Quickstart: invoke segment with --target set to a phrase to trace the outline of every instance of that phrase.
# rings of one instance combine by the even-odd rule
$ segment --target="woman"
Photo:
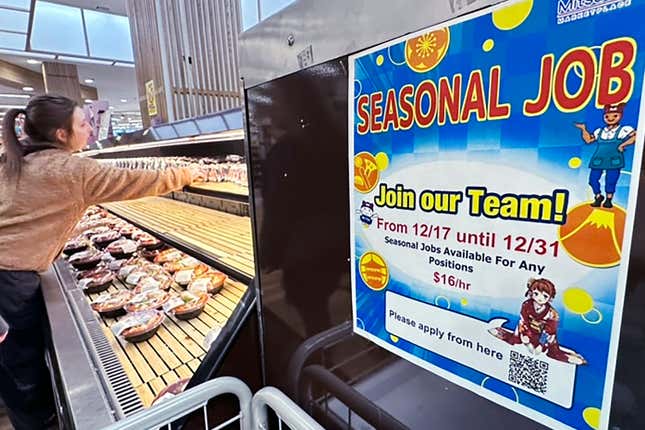
[[[12,423],[17,430],[46,428],[55,418],[50,379],[44,360],[44,326],[46,317],[38,272],[46,270],[58,255],[88,206],[113,201],[136,199],[146,196],[161,195],[186,186],[200,175],[189,169],[169,169],[165,171],[129,171],[103,165],[92,159],[71,155],[86,146],[91,130],[82,110],[75,102],[64,97],[47,95],[33,98],[25,109],[14,109],[5,114],[3,125],[3,153],[0,159],[0,314],[10,325],[8,336],[0,345],[0,395],[6,404]],[[24,133],[28,137],[20,142],[15,131],[15,121],[20,114],[24,115]]]

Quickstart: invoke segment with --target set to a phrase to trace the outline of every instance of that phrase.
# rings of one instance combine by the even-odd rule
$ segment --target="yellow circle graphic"
[[[600,421],[601,409],[594,407],[589,407],[584,410],[582,415],[584,420],[592,429],[597,430],[599,429]]]
[[[429,71],[436,67],[444,58],[448,50],[450,43],[450,32],[448,28],[442,28],[410,39],[406,42],[405,51],[406,64],[413,70],[417,72],[422,73]]]
[[[383,65],[384,61],[384,56],[382,55],[378,55],[376,59],[376,64],[379,66]]]
[[[511,5],[492,12],[492,19],[495,26],[501,30],[511,30],[522,24],[530,14],[533,6],[533,0],[523,0]]]
[[[583,315],[591,311],[594,307],[594,302],[593,298],[585,289],[574,287],[566,290],[563,294],[563,303],[568,310],[576,314]]]
[[[461,305],[463,306],[467,306],[469,302],[468,301],[466,298],[462,298],[461,301]]]
[[[494,47],[495,43],[494,43],[493,39],[487,39],[482,45],[482,49],[486,52],[490,52]]]
[[[573,157],[569,159],[568,164],[569,168],[573,169],[577,169],[581,167],[582,163],[582,160],[578,157]]]
[[[389,281],[389,270],[385,261],[380,255],[371,251],[362,255],[359,262],[359,269],[362,280],[368,287],[376,291],[379,291],[384,289]]]
[[[389,163],[389,159],[386,153],[382,152],[380,152],[376,154],[375,158],[376,164],[378,168],[379,171],[383,171],[388,168]]]
[[[394,335],[390,335],[390,339],[391,339],[393,343],[398,343],[399,339],[400,338]]]

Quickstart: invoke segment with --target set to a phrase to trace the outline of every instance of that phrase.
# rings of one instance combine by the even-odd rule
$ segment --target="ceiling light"
[[[27,63],[30,64],[34,65],[36,64],[40,64],[41,62],[41,61],[34,59],[31,58],[27,60]]]
[[[0,98],[12,98],[27,99],[31,97],[30,95],[24,94],[0,94]]]
[[[124,98],[123,98],[119,100],[121,101],[119,102],[123,103],[127,103],[128,100]]]
[[[92,84],[96,81],[95,80],[91,78],[86,78],[88,79],[84,79],[84,82],[87,84]]]
[[[24,91],[29,92],[33,92],[34,90],[34,88],[29,86],[26,86],[21,89]]]
[[[85,99],[84,101],[86,104],[90,104],[93,103],[93,100],[89,99]]]
[[[0,105],[0,109],[19,109],[24,108],[24,105]]]
[[[119,67],[135,68],[135,64],[133,63],[118,62],[114,62],[113,65]]]

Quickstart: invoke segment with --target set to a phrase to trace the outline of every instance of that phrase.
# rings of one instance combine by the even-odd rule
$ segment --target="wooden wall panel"
[[[78,71],[76,65],[50,62],[42,62],[42,75],[46,94],[53,94],[65,96],[75,101],[83,106],[83,98],[82,100]]]
[[[151,121],[148,112],[145,83],[151,80],[155,83],[158,117],[163,123],[170,120],[165,99],[165,95],[160,40],[157,24],[155,0],[127,0],[127,7],[130,25],[136,71],[138,95],[139,103],[144,127],[149,126]]]
[[[241,106],[242,102],[238,55],[238,39],[241,28],[241,16],[239,0],[127,0],[137,71],[138,86],[144,125],[149,123],[145,101],[145,83],[151,79],[155,81],[159,111],[164,121],[180,120]]]

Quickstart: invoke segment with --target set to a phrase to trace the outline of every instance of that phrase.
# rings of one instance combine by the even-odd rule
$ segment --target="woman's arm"
[[[79,157],[76,162],[78,171],[80,171],[80,185],[85,205],[90,205],[115,201],[131,200],[149,196],[163,195],[191,184],[194,176],[192,170],[188,168],[175,168],[162,171],[144,170],[131,170],[119,168],[102,164],[92,159]]]
[[[575,123],[575,127],[581,130],[582,136],[582,138],[586,144],[590,144],[594,142],[596,138],[593,134],[589,133],[584,123]]]

